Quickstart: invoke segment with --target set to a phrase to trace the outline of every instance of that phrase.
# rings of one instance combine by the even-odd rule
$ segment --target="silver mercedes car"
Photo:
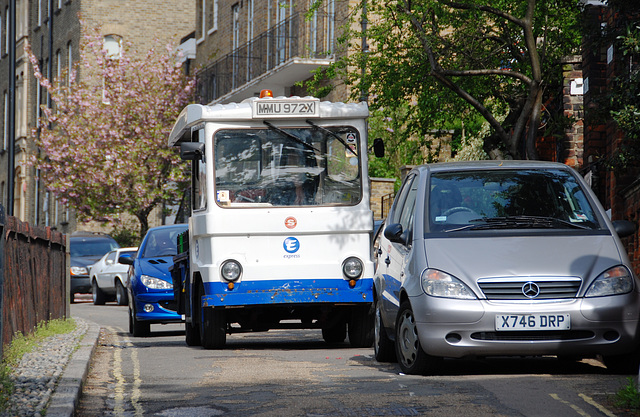
[[[434,372],[442,363],[441,358],[556,355],[561,358],[575,359],[600,356],[612,372],[637,373],[639,363],[640,285],[619,238],[635,233],[635,226],[627,221],[611,221],[586,183],[573,169],[562,164],[536,161],[482,161],[423,165],[412,170],[404,180],[375,245],[376,263],[375,288],[376,305],[375,326],[375,356],[378,361],[398,361],[403,373],[422,374]]]

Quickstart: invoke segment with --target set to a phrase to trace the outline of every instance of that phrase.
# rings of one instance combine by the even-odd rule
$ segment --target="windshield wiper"
[[[584,229],[591,230],[588,226],[572,223],[568,221],[551,217],[528,216],[522,215],[520,216],[496,217],[486,217],[469,220],[469,224],[463,225],[442,231],[447,232],[454,232],[466,230],[479,230],[500,229],[523,228],[565,228]]]
[[[589,229],[589,227],[553,217],[520,215],[520,216],[495,217],[489,218],[485,217],[469,221],[472,223],[483,223],[474,225],[471,229],[502,228],[520,227],[533,228],[562,228],[566,227],[580,229]]]
[[[322,152],[311,145],[307,143],[298,137],[282,129],[275,126],[269,122],[267,121],[262,122],[271,129],[281,134],[314,151],[318,153]]]
[[[328,134],[335,138],[347,149],[351,152],[357,157],[358,157],[358,155],[354,148],[353,150],[339,135],[338,135],[334,132],[330,130],[318,125],[307,119],[305,122],[310,125],[316,129],[320,130],[327,134]]]

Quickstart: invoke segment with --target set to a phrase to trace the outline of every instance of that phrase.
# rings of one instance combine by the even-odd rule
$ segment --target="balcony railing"
[[[198,92],[201,103],[209,103],[271,71],[295,58],[309,58],[326,59],[332,57],[334,40],[333,15],[317,13],[313,18],[307,20],[303,14],[297,13],[280,23],[206,67],[197,73],[198,85]]]

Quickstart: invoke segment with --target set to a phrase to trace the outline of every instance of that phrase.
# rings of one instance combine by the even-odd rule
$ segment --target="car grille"
[[[491,278],[478,280],[478,284],[487,299],[492,300],[529,300],[552,299],[567,299],[575,297],[581,285],[581,279],[576,277],[551,278],[545,277],[518,277],[516,278]],[[532,291],[525,295],[525,285],[531,283]]]
[[[471,334],[470,339],[486,341],[553,341],[586,340],[594,338],[595,334],[590,331],[512,331],[507,332],[478,332]]]

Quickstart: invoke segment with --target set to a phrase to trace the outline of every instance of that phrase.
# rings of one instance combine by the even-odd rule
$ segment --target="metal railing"
[[[395,193],[391,193],[385,195],[381,197],[381,203],[382,219],[385,219],[387,216],[393,203],[395,197]]]
[[[203,69],[197,73],[197,85],[200,102],[204,104],[212,101],[251,81],[296,57],[313,58],[331,58],[333,50],[333,15],[319,13],[311,19],[306,19],[304,14],[296,13]]]

